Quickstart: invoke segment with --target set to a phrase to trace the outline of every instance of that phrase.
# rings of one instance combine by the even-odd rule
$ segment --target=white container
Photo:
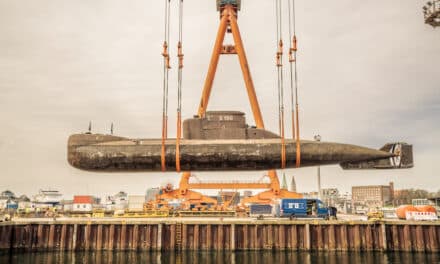
[[[143,195],[129,195],[128,198],[128,210],[131,211],[138,211],[143,210],[143,208],[145,201],[145,196]]]
[[[406,220],[426,221],[429,221],[438,220],[436,213],[432,212],[421,212],[407,211],[406,214]]]

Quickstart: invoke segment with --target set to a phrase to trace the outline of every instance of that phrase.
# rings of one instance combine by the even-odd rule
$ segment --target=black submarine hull
[[[282,169],[281,155],[282,145],[280,138],[271,138],[269,139],[228,139],[204,140],[184,139],[180,140],[180,166],[182,171],[238,171]],[[162,171],[161,163],[162,139],[131,139],[109,135],[85,133],[87,134],[75,134],[69,137],[68,144],[68,162],[75,168],[90,171],[120,172],[125,171]],[[408,168],[412,167],[412,146],[405,143],[396,143],[388,144],[379,150],[348,144],[300,140],[300,167],[304,167],[322,165],[339,164],[345,169],[379,169]],[[167,139],[165,143],[165,163],[166,171],[176,171],[176,139]],[[296,168],[296,143],[292,140],[285,140],[286,159],[285,168]]]

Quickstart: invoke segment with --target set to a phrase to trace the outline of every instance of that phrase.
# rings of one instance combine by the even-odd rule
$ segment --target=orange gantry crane
[[[220,13],[220,22],[203,90],[197,114],[201,118],[205,116],[219,60],[221,55],[237,55],[238,57],[252,111],[256,126],[258,128],[264,129],[264,123],[254,86],[240,33],[237,21],[237,12],[241,9],[241,4],[239,0],[217,0],[217,9]],[[236,182],[224,183],[204,182],[190,183],[191,172],[183,172],[178,189],[164,189],[165,191],[158,196],[158,201],[173,199],[181,199],[190,204],[217,204],[217,201],[198,192],[193,191],[190,189],[216,189],[220,190],[229,189],[235,190],[242,189],[267,189],[267,190],[242,200],[242,204],[253,203],[272,203],[274,199],[281,198],[299,198],[303,195],[280,188],[280,183],[277,174],[275,170],[269,170],[267,176],[269,179],[270,183],[256,182],[246,182],[240,183]],[[227,33],[232,35],[234,45],[224,45],[224,38]],[[179,68],[181,71],[183,54],[181,53],[182,45],[180,40],[178,45],[179,53]],[[178,128],[177,145],[180,138],[180,105],[178,111]],[[166,67],[169,67],[169,60],[168,53],[164,52]],[[164,125],[164,130],[166,135],[166,125]],[[165,122],[168,117],[164,117]],[[167,46],[165,42],[164,47]]]

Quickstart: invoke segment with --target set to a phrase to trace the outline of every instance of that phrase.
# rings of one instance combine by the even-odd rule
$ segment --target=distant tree
[[[407,204],[411,204],[413,199],[424,199],[429,198],[433,196],[433,193],[429,193],[428,191],[421,189],[415,189],[411,188],[413,189],[407,189],[399,190],[394,196],[394,204],[397,205]],[[440,189],[439,191],[435,194],[440,194]]]
[[[432,193],[432,198],[436,198],[440,197],[440,190],[436,191],[438,192]]]

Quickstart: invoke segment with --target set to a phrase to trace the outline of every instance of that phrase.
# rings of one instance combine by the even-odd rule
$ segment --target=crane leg
[[[235,15],[231,15],[230,21],[231,29],[233,37],[235,44],[235,48],[238,56],[244,79],[254,118],[257,128],[264,128],[264,124],[261,112],[255,90],[246,56],[245,51],[241,37],[239,29]]]
[[[222,16],[217,34],[216,40],[212,54],[210,64],[208,70],[207,76],[205,82],[200,103],[198,110],[198,116],[202,118],[205,114],[207,108],[212,87],[215,75],[217,68],[220,55],[222,50],[223,44],[224,39],[227,28],[229,17],[228,13],[225,9],[222,13]]]

